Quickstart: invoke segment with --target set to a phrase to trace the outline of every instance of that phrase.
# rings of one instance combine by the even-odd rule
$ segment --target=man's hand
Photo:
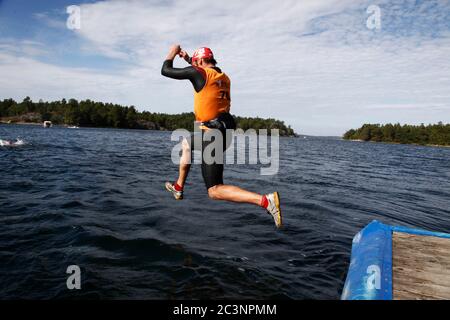
[[[179,44],[174,44],[176,45],[172,45],[167,56],[166,60],[174,60],[177,55],[180,54],[181,50],[181,48]]]
[[[186,51],[181,49],[181,51],[179,53],[180,58],[183,58],[186,62],[190,63],[190,59],[189,55]]]

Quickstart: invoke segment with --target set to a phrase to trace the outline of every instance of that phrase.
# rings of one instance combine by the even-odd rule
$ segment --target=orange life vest
[[[203,88],[198,92],[194,91],[194,110],[196,121],[203,122],[215,119],[221,113],[230,111],[231,102],[230,93],[230,87],[231,83],[229,78],[225,73],[221,73],[212,68],[206,68],[204,69],[206,76],[206,82]]]

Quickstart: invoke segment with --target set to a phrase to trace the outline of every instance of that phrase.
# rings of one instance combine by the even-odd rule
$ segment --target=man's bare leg
[[[266,195],[262,195],[252,192],[243,189],[236,186],[230,185],[225,185],[221,184],[208,188],[208,194],[211,199],[218,200],[232,201],[233,202],[254,204],[265,208],[268,212],[274,219],[276,225],[279,229],[282,225],[282,217],[280,207],[279,194],[276,192]]]
[[[254,204],[259,206],[261,205],[263,196],[259,194],[245,190],[236,186],[230,185],[217,185],[208,189],[208,193],[210,197],[215,200],[222,200],[235,202],[242,203],[247,203]]]
[[[176,182],[181,188],[184,188],[184,185],[187,178],[188,174],[190,170],[191,165],[184,164],[180,163],[179,170],[179,176]]]
[[[176,183],[182,188],[183,188],[190,170],[191,164],[191,151],[188,143],[186,139],[184,139],[182,145],[182,155],[180,159],[179,172],[179,176]]]
[[[189,144],[185,138],[182,144],[182,155],[180,159],[179,172],[179,177],[175,183],[169,182],[165,182],[165,186],[168,191],[172,193],[176,200],[180,200],[183,199],[183,190],[191,165],[191,152]]]

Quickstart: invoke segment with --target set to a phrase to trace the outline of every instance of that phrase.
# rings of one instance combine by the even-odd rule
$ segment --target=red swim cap
[[[201,47],[194,52],[192,59],[192,61],[195,61],[201,59],[213,59],[214,57],[213,53],[211,49],[206,47]]]

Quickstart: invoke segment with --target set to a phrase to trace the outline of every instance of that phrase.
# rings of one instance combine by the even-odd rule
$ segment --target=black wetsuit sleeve
[[[199,92],[204,86],[206,82],[205,78],[200,71],[193,67],[192,66],[184,68],[173,68],[173,60],[166,60],[163,64],[161,74],[166,77],[179,80],[190,80],[196,92]]]

